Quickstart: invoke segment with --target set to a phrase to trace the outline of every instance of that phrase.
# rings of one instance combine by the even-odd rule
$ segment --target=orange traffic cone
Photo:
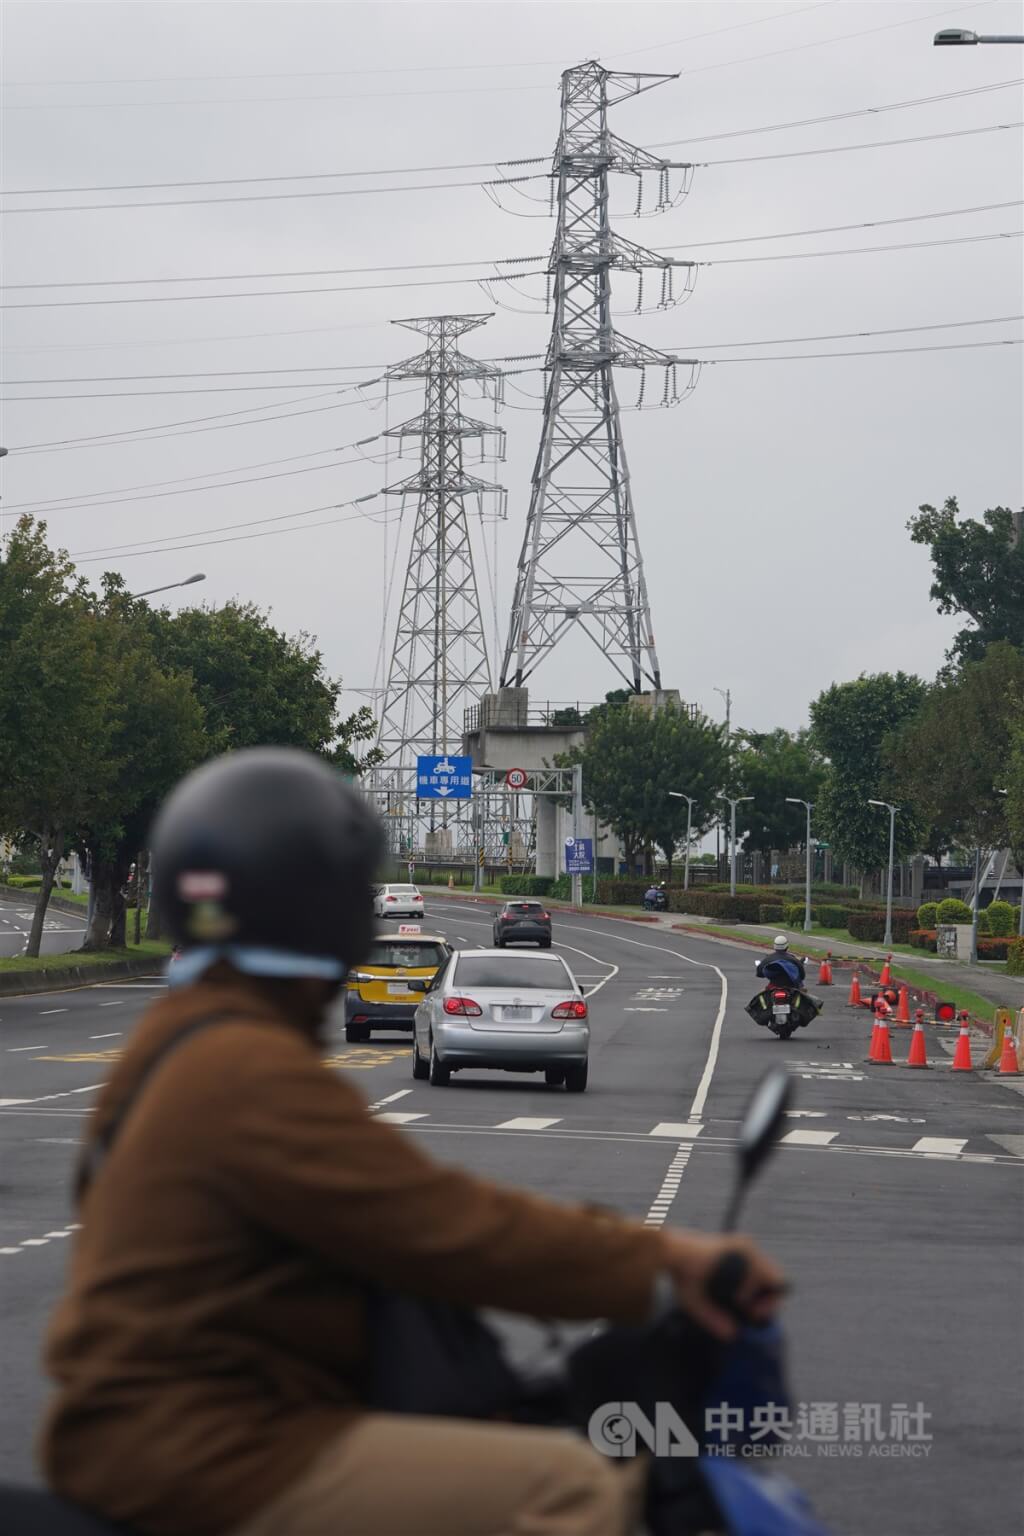
[[[1002,1050],[998,1068],[999,1075],[1020,1075],[1020,1070],[1018,1064],[1016,1047],[1012,1030],[1006,1028],[1003,1035]]]
[[[820,962],[818,980],[818,985],[824,986],[833,984],[832,968],[831,963],[831,952],[827,952],[827,957]]]
[[[896,1016],[896,1023],[909,1025],[911,1021],[909,1007],[909,988],[905,985],[901,985],[899,989],[899,995],[898,1008]]]
[[[922,1010],[918,1010],[915,1019],[910,1048],[906,1064],[907,1067],[916,1068],[928,1068],[929,1064],[927,1060],[926,1047]]]
[[[877,998],[875,1010],[875,1023],[870,1051],[867,1059],[869,1063],[879,1065],[893,1065],[888,1023],[889,1007],[883,998]]]
[[[453,874],[449,874],[448,883],[448,890],[455,890]]]
[[[972,1066],[968,1022],[969,1016],[966,1010],[960,1013],[960,1032],[958,1038],[952,1066],[952,1071],[972,1071]]]
[[[891,963],[892,957],[890,953],[886,959],[879,978],[879,985],[883,988],[888,987],[892,983],[891,968]]]
[[[861,1006],[862,1000],[858,975],[854,972],[852,977],[850,991],[848,1001],[848,1006]]]

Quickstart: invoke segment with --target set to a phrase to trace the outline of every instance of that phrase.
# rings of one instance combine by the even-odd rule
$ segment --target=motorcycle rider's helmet
[[[151,838],[154,874],[154,901],[173,942],[190,950],[200,948],[232,960],[249,958],[253,974],[341,976],[366,953],[373,931],[372,881],[385,848],[379,822],[367,800],[322,759],[297,749],[269,747],[235,751],[200,767],[177,784],[158,815]]]
[[[789,946],[788,939],[782,935],[777,935],[773,942],[773,947],[776,952],[786,951]]]

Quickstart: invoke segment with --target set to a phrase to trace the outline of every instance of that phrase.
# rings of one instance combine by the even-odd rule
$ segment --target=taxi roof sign
[[[399,925],[398,931],[399,935],[418,934],[422,932],[422,925],[416,924],[408,924],[404,923]]]

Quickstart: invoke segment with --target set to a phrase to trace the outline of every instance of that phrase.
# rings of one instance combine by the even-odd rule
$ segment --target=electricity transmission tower
[[[461,335],[487,322],[488,314],[407,319],[395,323],[426,336],[426,350],[388,369],[388,380],[424,379],[424,411],[383,435],[403,441],[417,436],[421,441],[419,470],[408,478],[384,488],[387,495],[416,498],[416,515],[382,707],[377,745],[384,755],[377,779],[389,778],[408,795],[410,775],[387,770],[415,770],[417,756],[459,750],[465,710],[492,686],[467,517],[467,499],[494,493],[504,497],[502,488],[465,473],[462,452],[467,441],[494,438],[497,457],[503,457],[504,430],[464,415],[460,409],[460,384],[473,379],[500,399],[501,370],[461,354],[456,344]]]
[[[553,323],[546,363],[549,372],[541,437],[500,682],[520,686],[574,625],[580,625],[627,684],[638,693],[646,680],[657,689],[661,681],[613,375],[615,366],[643,369],[652,363],[665,368],[664,404],[673,403],[676,359],[616,333],[611,316],[611,271],[634,273],[641,287],[636,308],[641,309],[644,269],[660,269],[658,308],[675,304],[674,267],[688,268],[687,288],[692,287],[693,264],[662,256],[614,234],[609,221],[609,172],[638,177],[638,215],[641,211],[644,173],[658,177],[657,212],[671,205],[669,173],[693,169],[684,163],[665,161],[620,139],[608,130],[608,108],[676,76],[615,73],[589,61],[562,74],[561,128],[553,165],[557,202],[557,225],[549,266],[553,292]]]

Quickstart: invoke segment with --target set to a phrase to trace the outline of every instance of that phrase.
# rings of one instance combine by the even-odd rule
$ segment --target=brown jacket
[[[662,1242],[654,1230],[502,1188],[430,1160],[410,1137],[372,1117],[350,1082],[323,1067],[316,1042],[249,984],[221,980],[187,988],[158,1003],[140,1024],[98,1102],[89,1135],[106,1123],[158,1045],[192,1018],[222,1008],[227,1019],[197,1033],[161,1062],[128,1115],[108,1160],[84,1199],[67,1290],[50,1325],[46,1364],[58,1384],[42,1436],[42,1464],[55,1489],[105,1515],[156,1536],[217,1536],[244,1522],[283,1491],[358,1412],[365,1334],[359,1284],[369,1280],[429,1297],[567,1318],[641,1319],[650,1305]]]

